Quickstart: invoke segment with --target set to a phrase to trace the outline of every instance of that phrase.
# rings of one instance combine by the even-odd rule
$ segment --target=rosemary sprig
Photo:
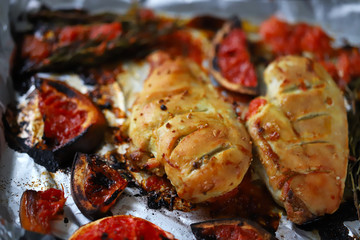
[[[348,102],[351,107],[348,111],[349,139],[349,155],[348,174],[347,178],[348,183],[347,185],[351,188],[353,195],[353,199],[354,203],[357,213],[358,218],[360,221],[360,203],[359,199],[360,189],[360,135],[360,78],[352,80],[345,90],[345,96]]]

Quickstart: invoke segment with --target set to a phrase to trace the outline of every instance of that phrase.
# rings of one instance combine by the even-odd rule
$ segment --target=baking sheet
[[[336,39],[336,44],[344,44],[344,38],[352,44],[360,44],[360,31],[353,31],[360,26],[360,4],[355,1],[322,1],[318,0],[306,1],[265,1],[197,0],[149,0],[140,2],[145,6],[175,16],[192,16],[202,14],[210,14],[225,17],[233,15],[238,15],[255,23],[259,23],[273,14],[276,14],[292,22],[299,21],[305,21],[319,24]],[[10,223],[6,228],[9,233],[19,234],[19,230],[13,231],[14,225],[19,225],[18,211],[21,194],[28,189],[43,190],[49,187],[64,188],[67,199],[65,207],[65,215],[69,220],[68,224],[61,220],[53,223],[56,235],[66,239],[80,226],[90,221],[82,215],[72,200],[69,183],[69,174],[59,171],[54,174],[49,174],[44,167],[36,164],[25,154],[15,152],[8,148],[4,140],[3,127],[0,123],[0,217]],[[10,30],[9,17],[17,30],[27,29],[28,25],[20,16],[27,10],[36,10],[43,3],[52,9],[77,8],[84,8],[93,13],[108,11],[121,13],[127,10],[132,1],[108,0],[99,1],[93,0],[64,1],[48,0],[14,0],[10,1],[2,0],[0,10],[0,116],[4,111],[6,104],[16,97],[12,89],[12,85],[8,74],[10,58],[13,45],[10,36]],[[176,211],[169,211],[165,209],[155,210],[147,208],[146,197],[140,195],[137,189],[127,188],[116,206],[111,210],[115,214],[129,214],[146,219],[156,224],[165,230],[171,232],[179,239],[194,239],[189,224],[207,219],[199,211],[187,213]],[[282,216],[279,229],[276,236],[280,239],[318,239],[319,235],[315,232],[307,232],[299,229]],[[133,83],[140,87],[145,73],[134,74]],[[358,222],[348,222],[348,227],[356,234],[359,224]],[[136,68],[146,72],[146,64]],[[123,88],[126,98],[128,92]],[[129,100],[124,103],[129,104]]]

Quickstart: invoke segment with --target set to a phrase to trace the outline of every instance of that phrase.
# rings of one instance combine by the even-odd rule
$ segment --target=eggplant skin
[[[226,219],[212,220],[196,223],[191,224],[191,229],[194,235],[197,240],[230,240],[234,239],[255,240],[273,240],[277,239],[268,232],[261,227],[256,223],[246,219],[238,218],[233,219]]]
[[[9,146],[16,151],[27,153],[36,163],[45,167],[48,171],[53,172],[71,166],[74,156],[76,152],[92,153],[103,141],[105,132],[107,128],[107,123],[103,114],[95,104],[86,96],[64,83],[57,81],[37,78],[35,81],[36,90],[30,95],[31,100],[29,100],[31,107],[22,107],[9,105],[3,118],[5,130],[5,137]],[[53,91],[63,95],[68,99],[76,103],[82,110],[87,112],[86,120],[84,121],[81,132],[75,137],[66,141],[63,145],[56,146],[46,139],[45,134],[39,137],[39,133],[33,132],[33,129],[43,129],[45,116],[42,116],[43,120],[41,121],[42,127],[37,126],[33,127],[35,124],[39,124],[39,120],[34,124],[32,117],[40,112],[38,103],[42,89],[45,83]],[[29,119],[17,118],[21,114],[30,118]]]
[[[121,176],[117,170],[111,168],[104,162],[102,158],[94,154],[76,153],[71,172],[71,193],[75,203],[84,216],[92,220],[94,220],[108,216],[111,216],[110,208],[115,204],[127,185],[127,180]],[[105,199],[100,203],[94,203],[89,199],[85,188],[87,184],[94,188],[98,191],[104,193],[103,190],[108,189],[111,195]],[[103,197],[104,195],[99,196]]]

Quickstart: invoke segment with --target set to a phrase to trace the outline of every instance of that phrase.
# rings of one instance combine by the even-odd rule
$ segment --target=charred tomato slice
[[[88,218],[92,220],[110,215],[110,208],[114,205],[121,194],[126,187],[128,183],[126,179],[122,177],[118,171],[110,167],[97,155],[89,155],[81,153],[77,153],[75,158],[71,173],[71,189],[73,198],[80,211]]]
[[[239,218],[237,219],[231,219],[213,220],[192,224],[191,223],[191,228],[197,240],[202,240],[271,240],[275,239],[272,235],[255,223],[251,221]]]
[[[159,227],[152,223],[143,219],[135,217],[128,215],[117,215],[119,216],[107,217],[90,223],[81,227],[71,236],[69,240],[78,240],[82,239],[93,240],[109,239],[116,240],[123,240],[127,239],[132,240],[171,240],[175,239],[172,234],[163,230]]]
[[[210,69],[211,73],[215,79],[217,81],[225,88],[232,91],[250,95],[256,95],[258,82],[254,66],[251,62],[245,33],[242,29],[240,20],[236,18],[225,23],[221,29],[216,34],[212,43],[212,48],[210,52]]]
[[[50,233],[50,221],[61,217],[66,199],[64,197],[64,191],[51,188],[50,189],[43,191],[26,190],[23,194],[21,198],[20,207],[20,222],[22,227],[27,230],[44,234]]]
[[[105,131],[107,127],[107,123],[103,114],[88,97],[63,82],[39,78],[35,80],[35,89],[29,96],[30,100],[26,107],[7,111],[5,118],[6,138],[10,146],[16,150],[27,153],[39,164],[46,167],[47,170],[53,172],[61,168],[65,168],[71,165],[73,159],[76,152],[81,152],[90,153],[95,151],[98,146],[103,140]]]

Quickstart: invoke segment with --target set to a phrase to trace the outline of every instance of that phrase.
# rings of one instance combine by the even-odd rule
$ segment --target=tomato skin
[[[175,239],[170,233],[166,232],[150,222],[140,218],[135,217],[128,215],[120,215],[118,216],[110,217],[102,219],[84,226],[77,231],[69,240],[78,240],[82,239],[93,240],[101,240],[105,239],[120,240],[156,240]]]
[[[67,26],[61,29],[60,33],[59,34],[59,41],[60,45],[66,45],[71,43],[75,41],[82,41],[86,39],[89,31],[88,27],[77,25],[75,26]]]
[[[266,103],[267,105],[267,100],[263,98],[257,98],[253,100],[252,100],[249,105],[249,109],[246,115],[246,119],[248,119],[252,116],[257,113],[257,112],[260,107],[265,105]]]
[[[331,44],[331,38],[319,27],[315,26],[311,26],[307,24],[303,23],[299,23],[294,25],[291,25],[273,16],[261,24],[259,32],[265,42],[271,46],[272,50],[276,55],[301,54],[306,51],[313,53],[316,57],[321,58],[330,55],[332,51]]]
[[[91,39],[100,39],[108,41],[112,40],[119,36],[122,32],[122,27],[121,23],[117,22],[113,22],[115,23],[103,24],[91,27],[89,37]]]
[[[259,32],[265,42],[271,45],[273,52],[277,53],[280,55],[291,54],[295,54],[298,52],[298,48],[296,44],[289,44],[297,39],[292,39],[287,44],[286,39],[289,35],[290,37],[291,30],[290,26],[285,22],[280,20],[274,16],[263,22],[260,26]]]
[[[66,200],[64,197],[64,192],[61,190],[51,188],[44,191],[38,191],[28,190],[24,192],[21,199],[20,210],[20,219],[22,227],[29,231],[33,231],[41,233],[50,233],[50,221],[56,218],[62,211]]]
[[[223,76],[228,80],[234,83],[238,83],[247,87],[257,87],[257,82],[255,70],[250,60],[250,56],[247,47],[246,34],[240,29],[233,29],[224,39],[220,44],[217,53],[217,57],[220,70]]]
[[[147,191],[161,190],[159,189],[163,188],[170,188],[171,185],[168,180],[162,177],[159,177],[154,175],[152,176],[151,176],[146,180],[145,187]]]
[[[340,77],[347,83],[349,83],[353,77],[357,77],[360,76],[360,53],[358,49],[353,49],[352,51],[348,52],[344,51],[340,52],[340,54],[338,59],[337,66],[336,64]]]
[[[45,82],[42,85],[42,89],[40,92],[40,97],[39,106],[42,116],[44,116],[44,135],[49,139],[54,139],[55,145],[59,146],[63,146],[70,140],[78,136],[83,130],[82,124],[86,121],[87,116],[87,112],[83,110],[79,110],[77,102],[68,97],[64,94],[60,92],[56,91]]]
[[[332,51],[331,42],[331,38],[319,27],[313,26],[315,27],[308,26],[307,27],[306,31],[304,35],[301,39],[301,47],[302,51],[307,51],[313,53],[320,59],[322,59],[330,55]]]
[[[39,62],[45,58],[49,56],[51,47],[50,44],[42,40],[41,40],[34,36],[26,36],[24,42],[22,50],[22,57],[27,57],[34,61],[38,63]]]

